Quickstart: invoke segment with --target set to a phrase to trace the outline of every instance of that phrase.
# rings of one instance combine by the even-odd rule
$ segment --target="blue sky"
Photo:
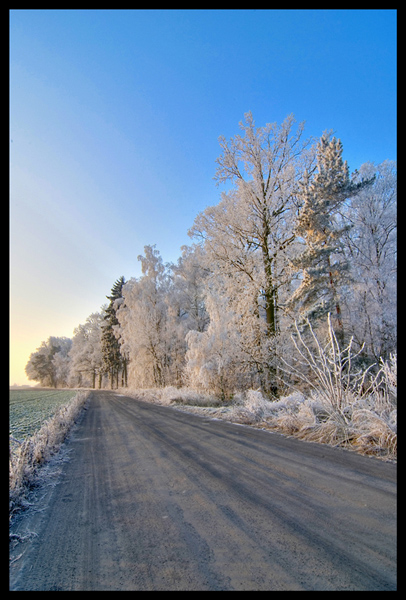
[[[186,233],[198,212],[219,201],[221,191],[213,180],[216,159],[220,153],[219,135],[229,138],[238,133],[245,112],[251,111],[258,126],[281,121],[292,112],[297,120],[306,122],[305,134],[317,137],[330,128],[342,141],[351,171],[368,161],[396,160],[396,10],[15,10],[10,13],[10,382],[25,383],[24,367],[30,354],[50,335],[72,337],[74,327],[83,322],[90,313],[99,310],[117,277],[140,276],[138,257],[146,244],[156,244],[165,262],[178,260],[181,245],[191,243]]]

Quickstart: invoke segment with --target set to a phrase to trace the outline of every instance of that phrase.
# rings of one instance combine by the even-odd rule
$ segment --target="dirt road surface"
[[[211,420],[171,408],[148,404],[110,392],[100,391],[93,394],[87,410],[68,441],[70,459],[64,463],[56,484],[49,487],[36,510],[31,510],[16,523],[16,533],[27,538],[13,550],[10,572],[10,590],[102,590],[392,590],[396,590],[396,465],[343,450],[297,440],[278,434],[220,421]]]

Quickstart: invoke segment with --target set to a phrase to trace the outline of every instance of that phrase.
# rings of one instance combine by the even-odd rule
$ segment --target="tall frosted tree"
[[[204,264],[204,251],[202,247],[198,245],[191,246],[182,246],[182,255],[178,260],[178,264],[170,266],[173,273],[173,292],[171,300],[171,304],[177,304],[180,319],[185,330],[185,335],[188,330],[195,330],[202,333],[207,327],[209,322],[209,318],[205,304],[205,298],[206,280],[210,270]]]
[[[299,124],[295,129],[295,120],[293,115],[288,116],[281,125],[273,122],[257,129],[251,112],[245,114],[245,121],[239,124],[243,135],[238,135],[227,142],[222,136],[219,141],[223,152],[217,160],[216,178],[219,183],[230,182],[235,186],[233,205],[227,216],[228,224],[219,222],[220,230],[223,236],[223,244],[219,243],[216,253],[219,259],[228,263],[233,259],[233,267],[246,272],[247,258],[255,251],[262,281],[259,293],[265,314],[268,336],[274,336],[278,330],[279,289],[283,278],[281,274],[284,251],[295,239],[289,222],[294,210],[298,182],[302,175],[305,165],[310,166],[312,162],[311,141],[303,139],[304,123]],[[229,254],[228,247],[238,249],[238,257]]]
[[[189,235],[202,241],[214,276],[219,273],[225,283],[230,301],[236,314],[245,315],[239,322],[244,346],[249,350],[258,369],[263,371],[264,388],[274,389],[276,384],[273,362],[274,358],[275,339],[280,329],[282,296],[290,283],[287,268],[288,262],[287,257],[295,236],[293,231],[298,184],[306,167],[311,169],[314,162],[314,148],[311,140],[303,140],[304,124],[296,126],[293,116],[288,116],[282,124],[272,123],[257,128],[250,112],[240,124],[241,133],[228,141],[220,137],[221,154],[217,160],[216,180],[220,183],[232,183],[232,189],[227,193],[223,193],[221,202],[216,206],[208,208],[197,216]]]
[[[99,389],[101,384],[103,369],[103,358],[101,348],[101,340],[103,317],[101,313],[92,313],[86,320],[85,324],[80,324],[74,331],[74,336],[72,340],[72,347],[69,354],[71,360],[70,371],[70,379],[74,385],[96,387],[96,376],[99,375]]]
[[[344,234],[348,232],[349,224],[340,222],[338,215],[345,202],[371,183],[373,178],[355,183],[350,178],[347,162],[342,158],[343,148],[341,141],[324,133],[317,146],[317,171],[312,178],[307,171],[301,184],[302,190],[300,195],[301,205],[296,227],[296,235],[303,243],[304,249],[292,262],[294,269],[301,271],[301,282],[288,302],[300,316],[314,321],[330,312],[335,316],[335,325],[339,336],[343,337],[343,324],[339,292],[340,287],[349,281],[348,273],[349,265],[344,255],[342,242]]]
[[[119,322],[116,314],[122,298],[122,289],[125,283],[125,279],[122,275],[114,284],[111,291],[111,295],[106,297],[110,302],[105,311],[102,338],[103,370],[110,375],[111,388],[113,388],[114,377],[118,388],[119,381],[119,372],[123,371],[123,384],[126,384],[126,380],[127,362],[125,357],[121,354],[120,343],[118,337]]]
[[[131,278],[125,285],[123,289],[124,301],[118,311],[121,335],[121,343],[130,360],[130,384],[135,387],[145,387],[152,386],[161,387],[168,384],[168,372],[170,353],[170,346],[173,336],[173,332],[168,330],[168,306],[166,300],[166,296],[169,284],[168,270],[155,246],[144,246],[145,255],[138,256],[142,269],[142,275],[139,279]]]
[[[365,344],[365,350],[374,362],[382,358],[388,361],[390,354],[396,350],[397,321],[396,292],[397,258],[397,162],[387,160],[380,164],[366,163],[361,166],[356,176],[356,181],[376,176],[373,184],[360,192],[356,197],[352,198],[345,211],[344,217],[353,226],[345,237],[345,250],[351,266],[351,271],[354,283],[345,299],[348,306],[346,324],[359,345]]]

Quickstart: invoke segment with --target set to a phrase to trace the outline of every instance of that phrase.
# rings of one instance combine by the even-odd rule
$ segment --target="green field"
[[[10,432],[16,439],[21,440],[29,437],[39,430],[43,423],[54,415],[57,409],[62,405],[67,403],[77,394],[77,390],[25,389],[19,389],[17,390],[10,390],[9,397],[9,426]]]

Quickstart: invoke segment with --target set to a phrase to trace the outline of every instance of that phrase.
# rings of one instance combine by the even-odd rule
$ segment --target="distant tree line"
[[[289,115],[281,125],[274,123],[257,128],[250,112],[240,124],[240,133],[229,140],[220,137],[221,154],[217,160],[216,178],[219,184],[227,182],[230,191],[222,193],[219,203],[198,214],[189,232],[193,244],[184,247],[176,264],[165,264],[155,245],[144,247],[144,255],[138,256],[143,274],[126,282],[122,276],[114,283],[106,305],[76,328],[72,339],[51,337],[31,355],[25,370],[28,377],[50,386],[118,387],[127,385],[137,388],[187,385],[193,388],[211,391],[225,398],[237,390],[259,388],[269,396],[278,396],[284,389],[282,366],[284,357],[294,354],[293,337],[298,327],[304,337],[309,324],[319,335],[328,334],[327,317],[329,313],[338,340],[362,350],[357,359],[365,366],[389,357],[396,349],[396,219],[397,175],[395,162],[367,163],[351,174],[344,158],[342,142],[326,132],[317,140],[304,138],[304,126]]]

